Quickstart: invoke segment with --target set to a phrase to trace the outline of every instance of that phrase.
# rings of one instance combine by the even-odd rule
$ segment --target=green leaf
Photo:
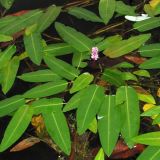
[[[127,80],[126,81],[130,80],[134,81],[138,81],[137,77],[133,74],[130,72],[123,72],[122,75],[123,80]]]
[[[150,73],[148,71],[144,70],[139,70],[132,72],[136,75],[150,78]]]
[[[55,73],[48,69],[43,69],[45,70],[40,70],[32,72],[22,74],[21,76],[18,76],[18,78],[24,81],[31,82],[43,82],[56,81],[61,79],[61,77],[60,77]]]
[[[0,69],[2,69],[12,57],[15,53],[16,51],[16,46],[12,45],[10,46],[1,53],[0,54],[0,63],[1,65],[0,64]]]
[[[145,94],[137,93],[138,95],[138,99],[141,101],[153,104],[156,104],[154,97],[150,94]]]
[[[57,18],[61,11],[61,7],[58,7],[54,5],[53,5],[49,7],[48,7],[45,13],[42,14],[44,15],[42,15],[40,20],[39,20],[37,25],[38,25],[37,33],[38,32],[42,32],[50,26],[53,22]]]
[[[35,24],[40,17],[41,17],[42,13],[42,11],[38,9],[30,11],[29,12],[21,16],[20,16],[16,19],[16,23],[11,22],[11,24],[8,24],[8,25],[4,27],[0,30],[1,34],[11,35],[15,34],[15,33],[20,31],[28,27],[33,24]]]
[[[86,93],[87,89],[88,88],[84,89],[78,92],[72,96],[64,107],[63,110],[63,112],[65,112],[78,108],[79,106],[80,99],[84,98],[82,97],[85,96],[85,91]]]
[[[93,40],[92,40],[86,36],[84,34],[77,31],[74,28],[66,26],[63,24],[56,22],[55,25],[55,27],[58,33],[64,40],[65,41],[69,44],[74,48],[80,52],[90,51],[91,49],[94,45],[94,44]]]
[[[105,98],[103,102],[99,113],[98,114],[98,130],[100,138],[101,146],[102,144],[103,149],[107,155],[109,157],[113,151],[114,148],[117,142],[119,135],[121,123],[119,111],[119,107],[116,106],[115,101],[115,96],[114,96],[108,95],[110,96],[105,96]]]
[[[160,106],[155,106],[146,111],[141,114],[141,116],[151,116],[156,115],[160,113]]]
[[[85,96],[84,97],[80,99],[79,106],[77,112],[77,128],[78,132],[80,135],[84,133],[86,129],[88,129],[89,126],[92,121],[98,112],[101,104],[104,97],[104,88],[101,87],[96,85],[91,85],[86,89],[85,94]]]
[[[156,44],[151,44],[142,46],[139,50],[141,56],[146,57],[155,57],[160,56],[160,43],[154,43]]]
[[[94,76],[86,72],[86,73],[81,74],[79,77],[77,77],[73,83],[73,85],[71,89],[70,88],[70,92],[71,94],[80,90],[86,87],[93,81],[94,77]]]
[[[14,2],[14,0],[0,0],[0,3],[4,8],[9,9],[10,9],[12,5]]]
[[[104,160],[105,157],[104,152],[102,148],[101,147],[97,154],[94,160]]]
[[[159,160],[160,154],[160,147],[152,146],[150,146],[146,148],[140,155],[137,160]]]
[[[33,33],[29,34],[31,35],[25,35],[24,38],[24,42],[26,51],[29,57],[32,61],[34,63],[38,65],[40,65],[42,58],[43,54],[42,39],[40,33],[35,32]]]
[[[69,54],[73,52],[74,51],[73,46],[72,48],[69,44],[65,43],[58,43],[56,44],[51,44],[45,47],[44,50],[45,53],[48,54],[55,56],[59,56]]]
[[[124,85],[125,85],[125,81],[123,79],[121,72],[117,72],[116,70],[109,69],[105,69],[105,70],[102,76],[102,79],[110,83],[111,84],[112,84],[118,87]]]
[[[160,56],[158,57],[154,57],[150,59],[139,65],[139,68],[144,69],[156,69],[160,68]]]
[[[79,54],[79,52],[75,52],[73,55],[72,61],[72,65],[75,67],[77,67],[77,69],[81,68],[85,68],[86,67],[88,63],[86,62],[85,61],[89,59],[90,59],[90,55],[89,54],[85,52],[85,53],[80,52]]]
[[[49,96],[62,92],[66,89],[68,84],[67,82],[63,80],[58,80],[60,81],[53,82],[49,82],[35,87],[31,89],[26,92],[25,92],[23,96],[26,98],[37,98]]]
[[[100,0],[99,3],[99,13],[105,24],[107,24],[111,18],[112,18],[115,11],[116,5],[116,1],[114,0]]]
[[[152,132],[140,135],[133,138],[132,139],[133,142],[147,145],[154,146],[160,146],[160,132],[158,131],[156,132]]]
[[[1,84],[2,86],[2,90],[5,95],[11,88],[14,83],[16,76],[19,66],[19,59],[16,55],[14,58],[13,56],[13,59],[8,62],[7,66],[3,68],[2,73],[2,78],[3,76]]]
[[[6,42],[14,40],[13,39],[13,37],[2,34],[0,34],[0,42]]]
[[[97,132],[97,119],[95,117],[92,122],[90,124],[88,129],[92,132],[96,134]]]
[[[69,14],[74,16],[79,19],[82,19],[93,22],[103,22],[102,19],[99,18],[95,13],[88,10],[84,8],[80,7],[73,7],[69,9],[68,12]]]
[[[0,146],[0,152],[2,152],[6,150],[8,148],[19,139],[21,135],[22,135],[29,125],[32,117],[32,111],[29,107],[28,105],[23,105],[25,106],[20,107],[14,115],[10,122],[9,121],[9,125],[8,125],[3,138]]]
[[[121,15],[126,15],[135,16],[136,15],[135,11],[136,7],[128,5],[127,6],[124,2],[120,1],[116,1],[116,5],[115,12],[119,13]]]
[[[114,66],[112,67],[114,68],[134,68],[134,65],[130,63],[126,62],[123,62],[118,64]]]
[[[60,109],[55,112],[49,112],[43,113],[43,116],[46,128],[49,134],[54,141],[62,150],[63,151],[68,155],[70,154],[71,150],[71,143],[69,129],[64,115],[62,111],[60,110],[62,109]]]
[[[105,50],[104,53],[105,55],[111,58],[116,58],[122,56],[131,52],[137,49],[142,45],[150,38],[151,34],[141,34],[143,35],[135,36],[134,36],[126,40],[121,41],[114,44],[114,43]]]
[[[13,112],[26,103],[25,102],[25,101],[23,97],[19,95],[17,95],[3,100],[1,101],[0,102],[0,117],[2,117],[12,112]]]
[[[158,124],[159,126],[160,122],[160,114],[158,115],[157,115],[155,119],[154,119],[152,123],[153,125]]]
[[[154,18],[150,18],[148,19],[143,21],[137,22],[133,25],[134,29],[139,30],[137,31],[144,32],[150,30],[151,30],[160,26],[160,17],[152,17]]]
[[[116,104],[119,105],[119,106],[121,110],[122,123],[121,132],[122,136],[129,147],[132,147],[133,145],[131,139],[133,137],[137,135],[140,127],[140,115],[139,104],[138,97],[136,91],[131,87],[127,86],[123,86],[119,88],[118,89],[116,93]]]
[[[114,35],[116,36],[112,36],[108,37],[102,41],[95,45],[98,47],[99,51],[103,51],[104,50],[110,46],[113,45],[114,42],[114,44],[121,41],[122,39],[123,38],[119,35]]]
[[[79,73],[79,70],[78,70],[69,64],[61,60],[54,57],[48,56],[50,55],[45,55],[44,58],[45,63],[46,63],[51,70],[55,73],[56,73],[61,76],[67,79],[72,80],[77,77],[78,77]]]
[[[36,115],[41,114],[47,111],[47,112],[51,111],[49,112],[54,112],[62,108],[63,102],[63,100],[59,98],[53,98],[49,99],[43,98],[38,100],[37,100],[32,103],[30,107],[33,108],[33,113]]]

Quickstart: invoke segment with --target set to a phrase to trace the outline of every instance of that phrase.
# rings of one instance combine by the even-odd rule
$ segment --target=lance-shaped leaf
[[[41,17],[42,13],[42,11],[38,9],[36,10],[29,11],[28,13],[27,13],[23,15],[18,17],[16,21],[16,23],[11,23],[11,24],[6,26],[1,29],[1,34],[12,35],[15,33],[20,31],[26,28],[31,25],[36,23],[39,18]]]
[[[80,68],[85,68],[87,66],[87,62],[85,62],[85,61],[90,59],[90,55],[88,53],[84,52],[85,53],[79,52],[75,52],[73,55],[72,60],[72,64],[75,68],[76,66],[78,70]]]
[[[117,44],[114,44],[107,48],[104,52],[105,55],[111,58],[116,58],[122,56],[131,52],[137,49],[142,45],[149,39],[151,35],[149,34],[143,34],[141,35],[132,37],[126,40],[121,41],[116,43]]]
[[[87,90],[87,89],[88,88],[84,89],[78,92],[72,96],[66,104],[63,109],[63,112],[66,112],[71,110],[76,109],[79,107],[80,99],[82,99],[84,97]]]
[[[98,114],[98,130],[102,147],[103,147],[103,149],[107,155],[108,156],[110,156],[113,151],[114,148],[117,142],[119,135],[121,123],[120,116],[120,111],[118,106],[116,106],[115,97],[110,95],[109,96],[105,96],[105,97],[102,104],[100,111]]]
[[[160,68],[160,56],[156,57],[154,57],[148,60],[141,64],[140,64],[139,68],[144,69],[156,69]]]
[[[1,101],[0,102],[0,117],[2,117],[16,110],[20,107],[25,104],[25,101],[23,97],[19,95],[17,95],[3,100]]]
[[[115,12],[119,13],[121,15],[126,15],[135,16],[136,15],[135,11],[136,7],[134,6],[127,5],[123,2],[121,1],[117,1],[116,3],[116,7]]]
[[[160,114],[156,116],[155,114],[156,117],[153,121],[152,123],[153,125],[158,124],[159,126],[160,122]]]
[[[38,22],[38,25],[37,32],[42,32],[49,27],[58,16],[60,14],[61,8],[62,7],[58,7],[54,5],[53,5],[49,7],[48,7],[45,13],[43,13],[43,14]]]
[[[156,131],[158,132],[152,132],[140,135],[133,138],[132,139],[133,142],[147,145],[154,146],[160,146],[160,131]]]
[[[14,83],[16,76],[19,66],[19,59],[16,55],[16,57],[12,57],[14,58],[8,62],[7,66],[3,68],[2,73],[2,77],[3,75],[1,84],[2,86],[2,90],[5,95],[11,88]]]
[[[46,128],[49,134],[54,141],[62,150],[63,151],[68,155],[70,154],[71,148],[71,143],[69,129],[64,115],[60,107],[60,109],[55,112],[44,112],[43,115],[44,120]]]
[[[13,46],[10,46],[1,53],[0,54],[0,62],[1,66],[0,64],[0,69],[3,68],[12,57],[16,51],[16,46],[12,45]]]
[[[59,56],[68,54],[73,52],[74,51],[73,46],[72,48],[69,44],[65,43],[58,43],[56,44],[51,44],[45,47],[44,50],[45,53],[48,54],[55,56]]]
[[[63,24],[56,22],[55,25],[55,27],[58,33],[64,40],[65,41],[68,43],[74,48],[80,52],[90,51],[91,49],[94,45],[94,44],[93,40],[92,40],[86,36],[84,34],[77,31],[74,28],[66,26]]]
[[[32,33],[28,35],[25,35],[24,38],[24,42],[26,51],[29,57],[32,61],[33,62],[38,65],[40,65],[42,58],[43,54],[42,39],[40,33],[36,32]]]
[[[160,43],[156,43],[154,44],[146,45],[141,47],[139,50],[141,56],[146,57],[155,57],[160,56]]]
[[[114,0],[100,0],[99,3],[99,13],[105,24],[107,24],[112,17],[115,11],[116,5],[116,1]]]
[[[142,113],[141,116],[152,116],[156,115],[160,113],[160,106],[157,106],[153,107]]]
[[[88,21],[97,22],[103,22],[102,19],[101,19],[93,12],[81,7],[73,7],[69,9],[68,12],[69,14],[74,16],[79,19],[83,19]]]
[[[133,27],[135,27],[133,28],[141,32],[147,31],[158,27],[160,26],[160,17],[152,17],[154,18],[150,18],[146,20],[138,22],[135,23]]]
[[[97,154],[94,160],[104,160],[105,157],[104,152],[102,148],[101,147]]]
[[[50,55],[45,55],[44,58],[45,63],[46,63],[51,70],[56,73],[62,77],[66,78],[67,79],[72,80],[77,77],[78,77],[79,73],[79,70],[78,70],[69,64],[61,60],[54,57],[48,56]]]
[[[18,76],[18,78],[24,80],[22,81],[33,82],[46,82],[59,80],[62,78],[60,77],[55,73],[52,71],[48,69],[43,69],[45,70],[40,70],[32,72],[22,74],[21,76]]]
[[[121,86],[123,87],[118,88],[116,95],[116,104],[119,105],[121,112],[121,116],[123,121],[122,122],[121,132],[122,136],[129,147],[132,147],[133,145],[131,138],[132,138],[137,135],[139,130],[140,124],[140,115],[139,104],[138,97],[135,90],[131,87],[125,86]]]
[[[63,102],[63,100],[59,98],[53,98],[49,99],[43,98],[44,99],[40,99],[33,102],[30,107],[34,108],[33,109],[33,112],[35,115],[42,114],[42,113],[47,111],[47,112],[51,111],[49,112],[53,112],[57,111],[57,108],[59,111],[59,108],[62,108]]]
[[[139,76],[148,77],[149,78],[150,77],[150,73],[146,70],[138,70],[133,72],[134,74]]]
[[[8,148],[20,138],[23,133],[27,128],[31,120],[32,116],[32,111],[29,107],[28,105],[23,105],[25,106],[20,107],[14,115],[10,122],[9,121],[9,125],[8,125],[3,138],[0,146],[0,152],[2,152]]]
[[[86,72],[86,73],[81,74],[79,77],[78,76],[76,80],[75,78],[75,82],[74,80],[73,85],[71,89],[70,88],[70,92],[71,94],[80,90],[86,87],[93,81],[94,77],[94,76]]]
[[[110,83],[111,84],[112,84],[118,87],[124,85],[125,85],[125,81],[123,80],[122,73],[120,71],[109,69],[105,69],[105,70],[102,76],[102,79]]]
[[[134,68],[134,65],[130,63],[126,62],[122,62],[114,66],[112,67],[114,68]]]
[[[148,146],[140,155],[137,160],[159,160],[160,154],[160,147],[152,146]]]
[[[10,9],[14,1],[15,0],[0,0],[1,5],[7,9]]]
[[[0,34],[0,42],[6,42],[14,40],[13,39],[13,37],[5,35],[6,34]]]
[[[100,106],[104,97],[104,89],[101,87],[96,85],[92,85],[88,87],[87,88],[84,97],[80,99],[79,106],[77,112],[77,124],[78,132],[80,135],[84,133],[86,129],[87,129],[94,118],[98,112],[100,108]]]
[[[49,82],[35,87],[31,89],[26,92],[25,92],[23,96],[26,98],[36,98],[49,96],[59,93],[63,91],[67,88],[68,82],[67,82],[63,80],[58,80],[60,81],[53,82]]]

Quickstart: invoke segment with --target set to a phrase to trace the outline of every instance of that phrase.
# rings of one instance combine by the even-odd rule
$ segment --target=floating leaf
[[[113,16],[116,6],[116,1],[114,0],[100,0],[99,3],[99,13],[105,24],[107,24],[109,21]]]
[[[116,93],[116,104],[119,105],[119,106],[121,110],[122,123],[121,132],[122,136],[125,140],[125,141],[129,147],[132,147],[133,145],[131,138],[137,135],[138,135],[138,133],[140,125],[140,115],[139,104],[138,97],[135,90],[131,87],[127,86],[123,86],[119,88],[118,89]]]
[[[160,17],[152,17],[154,18],[150,18],[146,20],[138,22],[135,23],[133,27],[135,27],[133,28],[139,31],[142,32],[146,31],[151,30],[160,26]]]
[[[94,46],[94,42],[89,38],[83,34],[75,30],[74,28],[66,26],[63,24],[56,22],[55,25],[55,27],[60,36],[68,43],[74,48],[80,52],[90,51],[93,46]]]
[[[0,69],[4,67],[12,57],[16,51],[16,46],[12,45],[10,46],[1,53],[0,54],[0,65],[1,63],[0,68]]]
[[[3,100],[1,101],[0,102],[0,117],[2,117],[12,112],[13,112],[26,103],[25,102],[25,101],[23,97],[19,95],[17,95]]]
[[[94,77],[94,76],[86,72],[86,73],[81,74],[79,77],[77,77],[73,83],[73,85],[71,89],[70,88],[70,92],[71,94],[80,90],[86,87],[93,81]]]
[[[54,141],[62,150],[63,151],[68,155],[70,154],[71,148],[71,143],[69,129],[64,115],[62,111],[61,112],[61,108],[58,108],[60,109],[55,112],[49,112],[43,113],[43,116],[46,128],[49,134]]]
[[[0,146],[0,152],[3,152],[5,150],[18,140],[25,130],[26,130],[30,123],[32,116],[32,110],[28,107],[30,106],[25,105],[24,106],[19,108],[18,110],[14,115],[9,124],[10,125],[8,125],[3,138]]]
[[[118,87],[124,85],[125,84],[125,80],[124,82],[121,72],[117,72],[116,70],[106,69],[105,70],[102,76],[102,79],[105,80],[110,83]]]
[[[146,57],[155,57],[160,56],[160,44],[159,43],[155,43],[155,44],[146,45],[142,46],[139,50],[141,56]]]
[[[80,99],[79,106],[77,112],[77,127],[78,132],[80,135],[84,133],[86,129],[87,129],[97,113],[98,113],[101,103],[104,97],[104,89],[101,87],[96,85],[92,85],[88,87],[87,88],[84,97]]]
[[[101,147],[97,154],[94,160],[104,160],[105,156],[104,157],[104,152],[102,148]]]
[[[58,7],[54,5],[53,5],[49,7],[48,7],[45,13],[43,13],[43,14],[38,22],[37,26],[38,24],[37,32],[42,32],[51,25],[56,18],[57,18],[61,11],[61,7]]]
[[[68,54],[73,52],[74,48],[73,50],[73,47],[72,47],[66,43],[58,43],[56,44],[51,44],[45,47],[44,50],[45,53],[48,54],[55,56],[59,56]]]
[[[62,78],[60,77],[55,73],[48,69],[43,69],[45,70],[40,70],[32,72],[22,74],[21,76],[18,76],[18,78],[24,80],[22,81],[33,82],[46,82],[59,80]]]
[[[160,147],[152,146],[147,147],[145,150],[144,150],[142,154],[141,153],[137,160],[148,160],[146,159],[151,160],[159,160],[160,154]]]
[[[148,60],[141,64],[140,64],[139,68],[144,69],[155,69],[160,68],[160,56],[158,57],[154,57]]]
[[[2,86],[2,90],[5,95],[11,88],[14,83],[16,76],[19,66],[19,59],[16,55],[12,60],[10,60],[5,68],[3,68],[2,72],[2,76],[3,76],[1,84]]]
[[[150,73],[146,70],[139,70],[132,72],[136,75],[150,78]]]
[[[42,39],[40,33],[35,32],[33,33],[29,34],[31,35],[25,35],[24,38],[24,42],[26,51],[28,55],[32,61],[33,62],[38,65],[40,65],[42,58],[43,54]]]
[[[140,135],[136,137],[132,138],[132,139],[135,143],[139,143],[152,146],[160,146],[160,137],[159,139],[160,135],[160,132],[158,131],[156,132],[152,132]]]
[[[101,146],[102,144],[103,149],[107,155],[108,156],[110,156],[113,151],[114,148],[117,142],[119,135],[121,123],[119,122],[121,122],[120,118],[119,109],[116,105],[115,102],[115,96],[112,96],[110,95],[105,97],[103,102],[99,114],[98,112],[98,117],[102,117],[98,119],[98,130],[100,138]]]
[[[84,8],[80,7],[73,7],[69,9],[68,12],[69,14],[74,16],[79,19],[83,19],[88,21],[97,22],[103,22],[102,19],[99,18],[95,13],[88,10]]]
[[[65,90],[68,84],[67,82],[63,80],[60,80],[56,82],[49,82],[35,87],[31,89],[24,93],[26,94],[22,95],[26,98],[37,98],[49,96],[59,93]]]
[[[53,57],[46,55],[45,54],[44,59],[45,63],[49,66],[49,69],[50,67],[52,71],[63,77],[67,79],[72,80],[77,77],[78,77],[79,73],[79,70],[78,70],[69,64],[61,60],[54,57]]]
[[[143,34],[141,35],[132,37],[127,40],[124,40],[116,43],[111,46],[104,51],[104,54],[109,57],[112,58],[116,58],[122,56],[131,52],[137,49],[142,45],[149,39],[151,35],[149,34]]]

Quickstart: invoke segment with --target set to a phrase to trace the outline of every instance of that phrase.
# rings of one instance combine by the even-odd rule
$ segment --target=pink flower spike
[[[92,47],[91,59],[95,60],[95,61],[99,58],[98,51],[99,53],[98,47]]]

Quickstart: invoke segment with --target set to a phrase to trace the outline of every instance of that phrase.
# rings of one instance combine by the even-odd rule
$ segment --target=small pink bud
[[[99,58],[98,51],[99,53],[98,47],[92,47],[91,59],[95,60],[95,61]]]

